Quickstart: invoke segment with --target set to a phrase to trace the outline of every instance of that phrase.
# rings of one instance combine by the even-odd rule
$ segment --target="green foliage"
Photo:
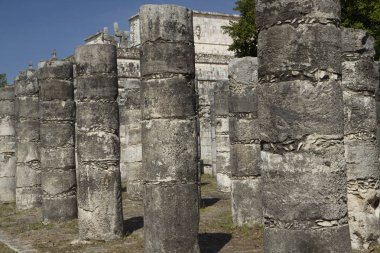
[[[347,27],[361,29],[366,30],[375,38],[376,42],[376,59],[379,60],[380,58],[380,1],[370,0],[341,0],[342,8],[342,26]]]
[[[6,86],[7,84],[7,79],[6,74],[0,74],[0,88]]]
[[[255,0],[237,0],[234,10],[240,12],[242,18],[238,21],[231,21],[229,26],[223,27],[224,32],[228,34],[232,37],[233,41],[229,48],[230,51],[234,51],[236,57],[253,56],[257,56],[257,36],[255,24]],[[348,27],[367,30],[376,40],[376,59],[380,60],[380,1],[372,0],[341,0],[342,8],[342,24],[344,27]]]
[[[225,33],[229,34],[233,40],[233,42],[228,49],[235,52],[236,57],[253,56],[257,56],[257,36],[255,22],[255,0],[237,0],[234,10],[241,13],[241,17],[239,21],[231,21],[229,26],[222,27]]]

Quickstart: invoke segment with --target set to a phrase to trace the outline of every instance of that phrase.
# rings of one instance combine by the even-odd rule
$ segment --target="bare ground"
[[[31,252],[86,252],[90,253],[103,252],[115,253],[122,252],[131,252],[136,253],[143,252],[143,206],[142,202],[132,201],[127,200],[125,193],[123,197],[124,215],[124,223],[126,235],[119,240],[110,242],[82,242],[78,240],[77,229],[77,220],[67,222],[53,223],[45,225],[42,223],[41,212],[39,209],[35,209],[26,211],[16,211],[14,204],[0,204],[0,241],[4,241],[18,251]],[[216,191],[216,183],[214,179],[209,176],[203,176],[202,181],[202,207],[200,210],[200,222],[199,241],[202,253],[247,253],[262,252],[262,230],[259,226],[252,229],[247,227],[239,228],[233,226],[232,221],[229,194],[221,193]],[[3,244],[0,243],[0,253],[15,252]]]

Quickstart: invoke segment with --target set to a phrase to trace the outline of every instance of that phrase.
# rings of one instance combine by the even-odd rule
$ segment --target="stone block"
[[[197,182],[197,160],[196,125],[195,120],[152,120],[149,122],[144,122],[142,126],[142,137],[143,135],[142,144],[144,148],[144,152],[143,161],[145,173],[145,180],[150,181],[159,181],[176,180],[184,182]]]
[[[261,173],[261,148],[260,144],[235,144],[231,146],[231,173],[233,177],[242,177],[259,176]]]
[[[75,117],[75,105],[74,101],[41,101],[40,104],[40,116],[41,120],[46,121],[73,121]]]
[[[259,102],[260,112],[260,125],[262,133],[261,139],[270,142],[282,142],[286,140],[290,140],[299,139],[305,136],[313,134],[324,135],[342,135],[343,131],[343,122],[344,120],[342,94],[340,82],[333,80],[315,83],[305,80],[292,81],[260,84],[260,98]]]
[[[74,168],[75,166],[75,156],[74,147],[70,147],[54,149],[50,148],[44,148],[42,147],[40,151],[41,155],[41,165],[45,174],[45,170],[50,169],[63,169]]]
[[[15,112],[17,116],[17,117],[21,118],[38,119],[39,119],[39,100],[38,96],[36,97],[20,97],[16,99],[15,104]]]
[[[17,161],[18,163],[22,163],[35,162],[40,160],[40,146],[38,142],[18,142],[17,145]]]
[[[232,179],[231,184],[231,198],[232,216],[234,225],[239,226],[244,226],[253,227],[256,225],[261,225],[263,221],[263,211],[261,198],[262,196],[261,188],[262,190],[261,180],[260,178],[252,179],[247,179],[242,179],[236,180]]]
[[[46,198],[43,199],[42,211],[43,217],[46,219],[44,220],[63,221],[73,219],[77,217],[77,203],[76,196],[75,195],[71,196],[68,196],[60,198],[56,198],[52,199]]]
[[[137,109],[141,110],[141,93],[140,89],[130,89],[125,91],[125,104],[123,108],[125,110],[137,110]]]
[[[376,179],[380,178],[379,164],[378,147],[377,141],[373,140],[349,139],[344,140],[346,164],[348,181],[352,180],[372,178]]]
[[[16,146],[15,137],[13,136],[4,136],[0,137],[0,153],[14,153],[16,150]]]
[[[22,210],[24,210],[36,207],[40,207],[42,202],[42,192],[40,187],[23,187],[21,188],[16,188],[16,201],[17,209]]]
[[[41,134],[40,139],[42,147],[74,147],[74,133],[75,127],[73,122],[63,122],[59,123],[51,122],[45,122],[40,124],[40,130]]]
[[[142,44],[149,41],[153,42],[156,41],[181,42],[193,42],[194,39],[192,23],[193,24],[193,15],[192,11],[186,8],[173,5],[144,5],[140,7],[139,13],[140,25],[141,30],[140,35]]]
[[[251,142],[260,140],[260,126],[261,120],[257,118],[250,117],[242,118],[234,117],[230,117],[229,120],[229,127],[230,139],[231,143],[251,143]]]
[[[154,75],[160,73],[172,73],[186,75],[194,75],[195,71],[195,59],[194,46],[189,44],[189,42],[184,43],[176,42],[172,42],[170,43],[158,41],[156,42],[147,42],[142,44],[141,49],[143,53],[141,55],[141,61],[145,61],[145,65],[141,65],[141,73],[145,73],[142,76]]]
[[[13,177],[0,177],[0,202],[14,202],[15,200],[15,178]]]
[[[73,75],[73,63],[66,61],[55,60],[51,60],[46,62],[44,66],[38,69],[37,73],[38,77],[40,80],[45,79],[55,79],[68,80],[72,79]]]
[[[9,100],[14,101],[15,97],[14,88],[16,86],[5,86],[0,89],[0,101],[7,100]]]
[[[178,184],[171,185],[145,184],[144,213],[144,228],[145,243],[144,247],[147,252],[176,252],[176,249],[183,249],[183,252],[199,252],[198,247],[198,239],[199,207],[198,184]]]
[[[355,91],[366,91],[374,93],[378,85],[379,79],[379,72],[372,59],[361,59],[354,61],[342,61],[342,84],[344,88]]]
[[[117,61],[116,46],[109,44],[92,44],[78,47],[75,51],[75,59],[76,65],[75,70],[77,77],[85,75],[101,74],[105,73],[110,74],[117,75]]]
[[[15,135],[15,131],[14,124],[15,126],[14,119],[10,117],[2,117],[4,118],[0,118],[0,138],[4,136],[13,136]]]
[[[111,133],[101,132],[102,131],[96,132],[77,132],[77,155],[79,160],[84,162],[85,161],[118,161],[120,156],[119,151],[119,137],[116,135]]]
[[[374,45],[375,47],[375,39],[371,36],[369,35],[367,31],[358,29],[349,28],[346,28],[342,29],[342,51],[345,53],[359,53],[362,55],[373,57],[375,54]]]
[[[16,125],[16,129],[17,137],[18,140],[29,141],[38,141],[40,137],[40,123],[38,120],[30,119],[32,120],[27,119],[26,120],[18,121]]]
[[[279,22],[289,21],[289,23],[293,20],[318,19],[322,19],[326,20],[333,19],[337,19],[340,15],[340,5],[339,1],[333,0],[327,0],[323,1],[317,0],[283,0],[273,1],[259,0],[256,4],[256,24],[259,28],[264,26],[269,25],[275,24]]]
[[[53,169],[55,170],[44,171],[41,174],[41,179],[42,184],[41,185],[44,192],[45,199],[53,198],[55,196],[59,198],[59,194],[62,197],[71,191],[75,192],[76,184],[76,177],[75,173],[73,169],[69,170],[59,170]]]
[[[18,163],[17,165],[16,172],[16,184],[19,189],[31,187],[40,188],[41,184],[41,171],[33,168],[30,166],[26,164],[22,164]],[[35,192],[34,189],[33,192]]]
[[[91,99],[95,100],[100,99],[109,99],[113,100],[117,98],[118,94],[118,85],[116,85],[118,78],[116,75],[112,75],[98,74],[99,75],[83,76],[76,77],[77,87],[76,100],[81,101],[87,99]]]
[[[14,116],[15,114],[15,112],[14,101],[8,100],[3,100],[1,101],[0,102],[0,117],[9,116]]]
[[[58,100],[73,100],[74,96],[73,88],[73,84],[72,80],[49,79],[48,79],[46,80],[41,80],[39,81],[40,85],[40,89],[39,93],[40,99],[43,101]]]
[[[245,94],[244,90],[252,90],[257,85],[258,79],[258,72],[257,74],[258,66],[257,57],[244,57],[242,58],[236,58],[231,60],[228,67],[228,74],[230,81],[231,93],[235,94],[238,93]],[[243,88],[242,89],[237,88]]]
[[[344,154],[344,149],[343,145],[336,145],[335,147],[331,147],[323,153],[299,152],[285,153],[281,155],[266,152],[262,152],[262,179],[264,183],[262,188],[264,203],[264,217],[278,221],[292,223],[311,221],[314,225],[316,221],[331,221],[343,219],[347,216],[347,206],[339,203],[346,202],[346,176]]]
[[[303,252],[324,253],[328,252],[343,253],[351,252],[350,240],[342,240],[342,238],[349,237],[349,225],[341,225],[343,226],[332,227],[321,229],[302,230],[274,228],[266,228],[264,231],[264,252],[271,252],[275,253],[288,252]]]
[[[351,134],[366,133],[375,133],[377,128],[376,107],[376,102],[374,98],[370,96],[357,96],[356,94],[352,94],[348,92],[343,92],[344,104],[345,124],[344,131],[345,135]]]
[[[0,152],[0,178],[4,177],[13,178],[15,177],[16,169],[16,158],[14,155],[2,154]]]
[[[76,118],[78,129],[95,129],[101,126],[101,128],[111,130],[117,130],[119,127],[119,117],[118,113],[119,109],[116,101],[110,101],[104,102],[93,101],[89,102],[77,102],[76,107],[77,105]]]
[[[261,46],[258,50],[258,57],[260,58],[259,71],[259,78],[268,75],[280,76],[282,73],[289,74],[302,71],[311,72],[316,69],[327,70],[334,73],[341,73],[341,51],[336,49],[341,47],[341,34],[340,29],[334,25],[326,25],[314,24],[302,25],[295,27],[289,24],[285,24],[280,26],[274,26],[260,32],[258,42]]]

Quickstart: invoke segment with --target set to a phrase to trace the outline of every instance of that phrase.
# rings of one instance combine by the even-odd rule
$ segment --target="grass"
[[[201,191],[202,195],[208,195],[212,193],[217,191],[217,184],[215,179],[210,175],[207,175],[203,174],[201,178]]]

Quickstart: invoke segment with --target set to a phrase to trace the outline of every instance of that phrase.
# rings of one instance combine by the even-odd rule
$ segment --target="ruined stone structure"
[[[215,127],[215,150],[216,154],[215,159],[215,170],[213,174],[216,176],[218,190],[225,192],[231,192],[231,179],[230,152],[229,117],[229,85],[228,81],[221,81],[217,82],[214,88],[213,103],[211,103],[211,112],[215,114],[214,119],[215,116],[214,122],[210,125]]]
[[[341,85],[341,33],[339,25],[340,5],[338,0],[312,0],[308,1],[292,0],[277,0],[273,1],[259,0],[256,6],[256,23],[259,33],[258,45],[259,107],[260,128],[263,144],[262,188],[263,196],[264,234],[264,252],[351,252],[347,212],[346,172],[345,167],[343,138],[344,128],[343,99]]]
[[[220,80],[228,80],[228,63],[233,57],[233,52],[227,50],[232,41],[231,37],[224,33],[221,27],[229,25],[229,22],[238,20],[240,16],[215,13],[193,11],[193,23],[195,54],[196,78],[196,88],[198,96],[198,112],[200,128],[199,136],[200,140],[200,150],[203,169],[206,174],[213,174],[212,164],[213,162],[213,153],[217,152],[213,148],[213,144],[212,139],[213,133],[211,109],[211,104],[213,103],[214,89],[216,82]],[[130,47],[139,47],[141,43],[140,34],[140,27],[139,16],[137,15],[130,19]]]
[[[40,136],[39,107],[39,88],[34,69],[28,69],[28,70],[21,72],[15,81],[15,104],[16,126],[16,145],[17,149],[16,154],[17,159],[16,168],[16,207],[19,209],[27,209],[41,206],[42,197],[41,184],[40,149]]]
[[[40,104],[40,130],[41,152],[41,182],[43,194],[42,199],[42,210],[44,221],[57,220],[65,220],[77,217],[75,150],[74,136],[75,130],[74,122],[75,118],[75,111],[73,81],[73,63],[53,59],[42,64],[38,70],[37,74],[40,90],[39,94]]]
[[[379,77],[378,69],[374,61],[374,38],[364,31],[353,29],[343,29],[342,36],[343,51],[342,66],[342,81],[344,89],[343,93],[345,113],[345,135],[344,139],[346,162],[348,181],[348,200],[349,220],[352,244],[353,249],[360,250],[368,249],[371,246],[377,245],[380,238],[380,218],[378,215],[380,210],[379,203],[380,198],[379,183],[380,178],[379,155],[379,148],[376,136],[377,125],[375,91],[378,87]]]
[[[16,158],[15,153],[16,149],[15,144],[15,120],[14,99],[15,101],[14,86],[7,86],[0,89],[0,202],[15,202],[15,184],[16,162]]]
[[[234,224],[239,226],[246,225],[251,227],[262,223],[261,178],[261,161],[260,152],[261,152],[258,110],[257,88],[258,84],[258,67],[257,58],[247,57],[246,58],[236,59],[231,62],[229,66],[229,84],[230,96],[229,100],[230,126],[231,158],[232,188],[231,196],[232,214]]]
[[[79,230],[79,234],[82,239],[111,240],[120,237],[123,231],[123,222],[121,192],[121,182],[119,164],[120,157],[119,153],[119,118],[117,98],[118,93],[116,47],[112,45],[104,45],[95,44],[82,46],[76,49],[75,55],[76,67],[76,82],[77,86],[76,97],[76,116],[77,126],[76,130],[77,146],[77,183]]]
[[[142,200],[143,196],[143,181],[142,158],[141,127],[141,110],[140,97],[141,93],[140,70],[140,53],[138,48],[118,48],[117,64],[118,68],[119,96],[120,124],[120,138],[121,142],[120,147],[120,165],[122,182],[126,182],[126,187],[129,199],[136,200]]]
[[[144,222],[144,241],[145,252],[199,252],[198,239],[199,216],[198,195],[197,148],[195,89],[195,66],[192,12],[185,8],[172,5],[145,5],[140,8],[141,36],[141,60],[142,94],[141,99],[143,124],[142,122],[143,167],[145,175]]]

